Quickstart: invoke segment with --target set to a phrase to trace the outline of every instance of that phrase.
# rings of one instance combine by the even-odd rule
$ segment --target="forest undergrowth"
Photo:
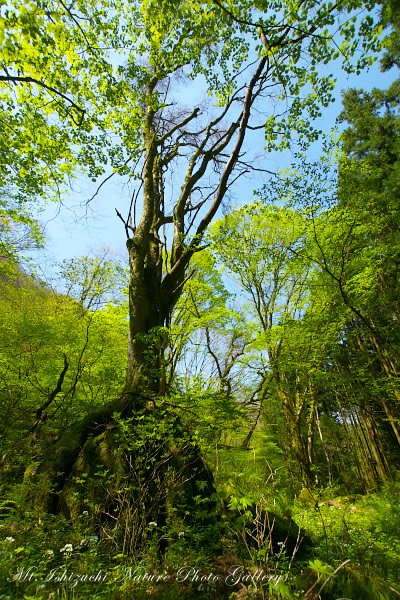
[[[222,509],[213,527],[192,530],[171,516],[164,530],[154,522],[146,523],[146,543],[132,557],[118,551],[118,545],[109,529],[93,528],[92,514],[96,506],[83,511],[73,523],[62,516],[39,516],[20,503],[20,489],[0,504],[0,596],[2,600],[58,599],[79,600],[90,597],[96,600],[113,600],[154,598],[168,600],[176,598],[207,600],[215,599],[334,600],[341,598],[352,600],[392,600],[399,596],[400,566],[400,484],[394,483],[368,494],[339,495],[340,489],[328,488],[314,491],[304,489],[294,501],[288,500],[278,485],[266,506],[266,495],[259,494],[259,501],[251,505],[242,497],[230,497],[230,510]],[[289,515],[296,525],[294,547],[289,533],[278,542],[273,532],[288,523]],[[164,554],[160,555],[159,544],[161,537],[168,543]],[[307,536],[307,545],[301,545],[300,533]],[[265,510],[270,511],[265,533]]]

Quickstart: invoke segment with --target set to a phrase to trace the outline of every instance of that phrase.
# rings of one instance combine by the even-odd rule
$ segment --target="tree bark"
[[[144,95],[145,112],[142,129],[144,160],[142,171],[143,204],[141,218],[136,228],[131,205],[125,227],[130,270],[129,289],[129,319],[128,364],[125,388],[120,396],[106,405],[96,409],[63,433],[61,439],[47,450],[39,466],[29,472],[41,480],[40,504],[43,509],[50,512],[63,511],[69,517],[69,510],[62,493],[67,480],[71,484],[73,468],[91,440],[117,425],[112,417],[117,412],[120,418],[131,418],[131,427],[138,427],[152,413],[149,404],[157,411],[157,398],[164,393],[162,365],[164,349],[167,345],[169,316],[183,290],[186,269],[193,254],[198,250],[205,231],[221,204],[229,185],[229,180],[238,161],[246,132],[252,106],[267,76],[269,68],[267,58],[263,57],[259,61],[243,97],[241,114],[227,129],[218,131],[217,127],[233,103],[232,99],[222,113],[205,128],[201,127],[179,197],[171,214],[166,214],[164,203],[163,171],[179,150],[179,139],[183,137],[182,145],[186,147],[184,136],[188,135],[192,141],[194,134],[185,134],[184,127],[197,116],[199,108],[161,135],[158,129],[161,118],[157,112],[155,90],[159,81],[156,74],[148,80]],[[169,455],[168,465],[183,472],[182,485],[186,518],[196,519],[197,512],[211,514],[215,501],[212,497],[215,491],[212,475],[205,464],[199,447],[194,445],[182,424],[176,416],[175,432],[167,444]],[[206,171],[217,159],[226,161],[209,207],[205,209],[193,234],[187,242],[187,219],[192,219],[191,195]],[[166,242],[160,241],[159,228],[169,223],[174,225],[174,233],[169,265],[166,256]],[[169,153],[165,151],[164,142],[176,133],[176,147]],[[234,135],[236,139],[227,158],[225,152]],[[189,441],[181,447],[182,431]],[[165,505],[158,507],[161,519],[166,509]],[[202,507],[195,504],[195,497],[201,498]],[[203,205],[200,201],[196,214]]]

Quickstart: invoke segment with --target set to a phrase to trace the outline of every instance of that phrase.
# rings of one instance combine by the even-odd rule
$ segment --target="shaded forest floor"
[[[150,598],[169,600],[177,598],[202,600],[215,599],[274,599],[335,600],[339,598],[354,600],[389,600],[400,597],[400,484],[391,484],[378,492],[347,497],[335,495],[333,489],[303,494],[290,505],[268,507],[287,520],[288,514],[311,538],[314,547],[305,549],[301,547],[293,554],[287,553],[284,542],[271,553],[264,538],[262,544],[253,528],[253,538],[248,535],[252,523],[258,519],[254,510],[244,509],[236,520],[219,519],[213,531],[190,528],[171,520],[162,532],[154,521],[147,524],[147,544],[132,557],[123,552],[110,531],[93,531],[90,513],[86,510],[74,526],[61,516],[41,517],[18,506],[17,499],[0,502],[0,599],[21,600],[81,599],[106,600],[141,599]],[[160,537],[168,539],[168,548],[164,557],[160,556],[158,546]],[[267,525],[273,530],[274,521]]]

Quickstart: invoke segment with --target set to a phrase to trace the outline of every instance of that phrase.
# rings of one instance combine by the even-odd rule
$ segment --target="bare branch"
[[[175,125],[171,130],[166,133],[160,138],[159,137],[158,143],[161,144],[168,138],[172,136],[174,132],[183,127],[192,120],[197,117],[200,110],[197,106],[190,115],[185,119],[181,122]]]
[[[171,293],[176,287],[176,283],[182,275],[192,256],[199,244],[207,227],[215,215],[222,201],[229,186],[229,180],[239,158],[241,149],[243,144],[250,115],[251,108],[255,98],[258,94],[260,87],[256,92],[255,89],[261,78],[265,78],[268,72],[263,73],[268,61],[267,57],[263,57],[247,87],[240,122],[232,124],[227,142],[214,149],[214,152],[222,151],[238,128],[238,134],[236,143],[227,161],[219,182],[214,201],[206,214],[200,222],[197,228],[196,234],[186,249],[182,250],[171,266],[171,269],[161,284],[164,298],[169,299],[170,309],[178,298]],[[206,152],[201,165],[194,177],[187,174],[184,190],[179,201],[181,211],[191,190],[201,176],[212,156]],[[205,143],[203,139],[203,148]]]

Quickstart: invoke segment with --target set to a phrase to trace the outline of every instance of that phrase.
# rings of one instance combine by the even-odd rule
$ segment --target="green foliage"
[[[302,517],[304,525],[311,534],[316,544],[315,551],[320,558],[310,563],[310,567],[319,574],[330,573],[345,561],[350,561],[332,580],[326,587],[327,599],[333,598],[339,593],[350,598],[360,594],[367,599],[391,598],[390,587],[396,589],[399,578],[400,534],[398,526],[398,484],[391,484],[383,488],[380,492],[354,498],[344,497],[333,497],[331,490],[327,490],[320,495],[317,507],[311,507],[306,510],[298,505],[298,510]],[[329,566],[324,566],[327,560]]]
[[[98,256],[94,257],[86,256],[62,262],[60,273],[62,280],[62,286],[65,290],[66,295],[73,297],[84,307],[93,311],[100,307],[110,303],[114,305],[118,304],[122,305],[125,299],[123,294],[126,290],[128,278],[126,270],[122,265],[112,260],[107,254],[107,250],[103,250]]]
[[[1,256],[0,273],[2,277],[16,275],[13,272],[17,262],[20,264],[24,262],[24,253],[29,249],[42,247],[44,242],[42,230],[37,220],[32,217],[33,207],[26,203],[21,203],[16,201],[12,198],[7,198],[0,201],[0,248]]]
[[[129,1],[76,2],[73,10],[57,0],[45,4],[34,2],[14,2],[12,6],[4,5],[0,22],[0,54],[2,95],[1,162],[2,178],[21,200],[49,194],[49,187],[57,197],[63,184],[79,170],[84,170],[93,181],[110,165],[112,173],[134,174],[133,160],[142,147],[143,100],[147,83],[155,76],[160,81],[178,69],[190,65],[190,78],[205,77],[209,92],[223,105],[240,86],[238,75],[247,64],[264,53],[273,60],[272,82],[279,85],[281,97],[289,102],[287,113],[281,120],[270,117],[266,122],[266,139],[269,147],[286,147],[295,128],[305,140],[316,137],[311,121],[332,99],[333,78],[319,75],[316,65],[326,64],[341,55],[347,70],[359,69],[371,61],[369,50],[378,50],[380,29],[370,15],[357,19],[353,13],[365,5],[360,1],[342,1],[334,7],[326,1],[316,7],[311,1],[296,7],[288,1],[250,3],[246,0],[222,6],[217,2],[193,0],[189,2]],[[339,25],[339,43],[332,43],[334,24],[339,13],[346,17]],[[164,106],[163,94],[155,90],[152,96],[153,109],[158,110]],[[260,32],[265,34],[268,41],[260,45]],[[303,61],[304,55],[309,55],[310,63]],[[358,51],[359,56],[353,65],[353,57]],[[146,65],[139,60],[146,55]]]
[[[2,422],[1,436],[5,439],[14,442],[27,435],[35,423],[39,429],[46,420],[44,427],[48,434],[56,434],[86,412],[90,406],[100,405],[109,397],[117,394],[123,381],[126,365],[125,351],[127,330],[125,309],[109,305],[94,313],[87,311],[73,299],[56,293],[27,276],[20,273],[15,279],[3,280],[1,287],[0,321],[1,341],[0,370],[1,374]],[[64,377],[60,379],[65,368]]]
[[[77,2],[70,6],[54,0],[3,4],[0,24],[1,98],[0,155],[4,196],[0,208],[3,263],[0,295],[0,377],[2,469],[0,564],[2,593],[30,598],[92,598],[161,597],[310,599],[315,594],[327,600],[343,596],[388,600],[399,579],[398,486],[370,492],[395,476],[399,456],[398,323],[398,81],[387,92],[346,92],[342,117],[348,124],[336,157],[338,180],[326,156],[317,166],[300,157],[300,165],[260,191],[256,201],[230,212],[213,226],[210,250],[199,252],[203,236],[242,162],[246,127],[265,127],[266,149],[286,149],[295,138],[306,144],[319,136],[312,122],[331,101],[334,81],[318,68],[340,58],[345,71],[360,71],[384,42],[387,49],[384,67],[397,64],[398,11],[391,1],[383,3],[381,19],[372,12],[376,4],[357,1],[328,2],[180,0]],[[120,289],[126,285],[124,270],[104,255],[66,261],[61,268],[64,296],[11,267],[28,243],[41,244],[41,234],[28,202],[58,195],[79,169],[94,181],[104,173],[143,179],[143,214],[137,227],[135,198],[124,221],[131,261],[129,367],[138,377],[126,380],[127,311]],[[186,82],[201,82],[211,98],[209,107],[171,108],[169,89],[178,70]],[[40,514],[39,501],[45,494],[46,462],[54,447],[54,458],[72,455],[72,464],[56,469],[52,498],[70,519]],[[123,414],[111,414],[108,422],[94,420],[81,446],[72,444],[88,430],[82,418],[114,397],[121,401]],[[176,205],[167,214],[164,178],[167,169],[179,174],[183,163],[187,169]],[[316,545],[312,558],[301,564],[297,526],[308,528]],[[264,97],[273,89],[285,108],[268,113]],[[347,492],[371,491],[351,502],[323,484],[339,485]],[[172,252],[159,236],[161,226],[174,226]],[[47,575],[66,568],[75,573],[72,585]],[[234,563],[247,577],[226,589]],[[101,569],[108,575],[101,585],[84,578]],[[259,566],[270,577],[264,587],[253,580]],[[184,580],[163,577],[183,566],[189,570]],[[158,580],[130,577],[134,569],[155,574]],[[297,524],[295,537],[287,528],[292,510]],[[230,276],[244,303],[226,288]],[[213,582],[195,573],[217,571]],[[383,28],[390,23],[395,34],[382,38]],[[130,359],[139,347],[137,363]]]

